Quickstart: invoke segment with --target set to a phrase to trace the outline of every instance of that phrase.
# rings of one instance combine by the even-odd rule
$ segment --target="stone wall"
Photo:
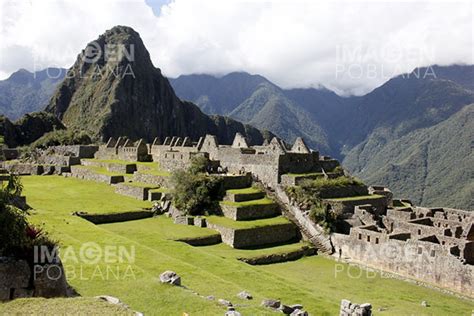
[[[361,304],[362,305],[352,303],[348,300],[343,299],[341,302],[340,309],[340,316],[371,316],[372,314],[372,308],[371,304],[367,303]]]
[[[380,198],[365,198],[353,200],[353,199],[342,200],[324,199],[322,204],[330,205],[333,210],[338,213],[343,214],[350,213],[354,213],[355,206],[361,205],[365,205],[370,204],[376,209],[377,213],[382,214],[386,212],[387,207],[388,203],[385,197],[381,196]]]
[[[208,223],[208,227],[216,230],[220,232],[223,242],[234,248],[246,248],[258,246],[282,243],[294,240],[298,238],[298,234],[296,226],[292,223],[274,225],[243,229],[238,229],[220,226],[212,223]]]
[[[29,282],[31,274],[30,268],[25,260],[16,260],[4,258],[0,258],[0,301],[5,301],[21,297],[28,297],[32,296],[32,290],[30,289]]]
[[[297,260],[305,256],[310,256],[315,255],[317,252],[316,248],[304,246],[303,248],[297,249],[293,251],[281,253],[277,253],[273,254],[247,258],[236,258],[241,261],[242,261],[251,265],[262,265],[278,263],[292,261]]]
[[[176,240],[177,241],[183,242],[188,244],[192,246],[205,246],[218,244],[222,242],[221,236],[220,234],[216,234],[214,235],[206,236],[191,238],[184,238]]]
[[[152,217],[155,214],[151,211],[147,210],[142,210],[140,211],[132,211],[116,213],[96,214],[90,214],[86,212],[78,212],[74,215],[76,215],[89,221],[95,224],[100,224],[120,222],[143,219]]]
[[[132,197],[141,200],[148,200],[149,194],[150,189],[158,188],[153,186],[147,187],[141,187],[129,185],[128,183],[120,183],[115,185],[115,191],[116,193]]]
[[[171,178],[170,176],[164,176],[149,174],[145,173],[135,172],[133,176],[133,181],[136,182],[145,183],[155,185],[161,187],[170,188],[172,187]]]
[[[63,267],[59,260],[53,264],[47,264],[41,265],[37,264],[31,268],[25,260],[17,260],[12,258],[0,257],[0,301],[7,301],[18,298],[35,297],[44,297],[48,298],[57,297],[65,297],[70,296],[70,291],[66,279]]]
[[[42,164],[61,166],[65,166],[78,165],[80,164],[80,158],[72,156],[66,156],[58,154],[44,154],[37,159],[37,163]]]
[[[71,171],[70,176],[81,179],[99,182],[102,182],[110,184],[114,184],[122,182],[124,182],[124,177],[121,175],[109,175],[96,173],[89,169],[85,168],[81,166],[71,166]]]
[[[132,163],[131,164],[111,163],[107,163],[106,166],[107,170],[111,172],[119,173],[124,174],[133,174],[137,169],[137,165]]]
[[[44,173],[44,168],[42,165],[25,163],[5,163],[4,166],[6,170],[13,174],[26,175],[40,175]]]
[[[227,192],[226,197],[225,195],[224,200],[229,201],[236,202],[240,202],[253,200],[260,199],[265,197],[265,193],[263,192],[246,193],[242,194],[238,193],[236,194]]]
[[[265,218],[273,217],[279,215],[278,205],[274,203],[270,204],[261,204],[241,206],[228,205],[224,203],[221,203],[221,209],[225,217],[230,218],[234,220],[249,220]]]
[[[224,175],[222,176],[223,180],[222,186],[223,184],[224,189],[228,190],[229,189],[238,189],[245,188],[249,187],[252,183],[252,178],[250,173],[246,173],[245,175]]]
[[[474,267],[469,264],[464,264],[456,257],[447,253],[443,246],[435,243],[413,240],[409,239],[405,241],[402,240],[390,239],[385,242],[376,243],[373,237],[368,242],[366,237],[359,239],[348,235],[336,234],[332,234],[331,239],[336,249],[341,249],[342,257],[347,258],[352,261],[375,268],[394,273],[406,277],[432,284],[437,286],[455,291],[474,298]]]
[[[66,156],[71,155],[80,158],[94,158],[94,154],[98,151],[99,147],[100,146],[92,145],[66,145],[62,146],[53,146],[51,147],[54,151],[57,154]]]

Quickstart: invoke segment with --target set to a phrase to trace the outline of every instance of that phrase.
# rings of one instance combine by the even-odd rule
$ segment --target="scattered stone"
[[[421,304],[421,306],[425,307],[429,307],[429,305],[427,301],[422,301]]]
[[[224,299],[220,299],[219,298],[218,303],[225,306],[233,306],[233,304],[229,301]]]
[[[299,304],[294,304],[289,306],[295,310],[301,310],[303,309],[303,305]]]
[[[242,299],[249,300],[253,299],[252,295],[248,292],[247,291],[243,291],[239,293],[238,292],[237,296]]]
[[[227,311],[225,314],[225,316],[241,316],[241,313],[238,312],[234,310],[230,310],[232,311]]]
[[[309,315],[308,312],[304,311],[305,310],[296,309],[289,315],[292,316],[307,316]]]
[[[205,298],[208,300],[215,300],[215,297],[211,295],[210,295]]]
[[[112,296],[106,295],[100,295],[102,296],[97,296],[94,298],[98,299],[103,300],[109,303],[114,304],[119,304],[122,302],[117,298]]]
[[[384,307],[380,307],[379,309],[378,307],[378,311],[385,311],[388,309]]]
[[[269,299],[264,299],[261,304],[262,306],[270,308],[277,309],[280,307],[281,303],[279,300]]]
[[[343,299],[342,301],[341,299],[340,310],[340,316],[371,316],[372,314],[371,310],[372,308],[371,304],[367,303],[365,303],[360,305],[358,304],[354,304],[347,300]]]
[[[290,315],[294,310],[293,308],[287,305],[281,304],[280,305],[277,309],[286,315]]]
[[[181,277],[178,275],[173,271],[166,271],[161,274],[160,275],[160,282],[163,283],[168,283],[173,285],[180,286],[181,284]]]

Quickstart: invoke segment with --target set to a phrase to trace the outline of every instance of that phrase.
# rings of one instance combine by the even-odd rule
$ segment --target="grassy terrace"
[[[27,176],[22,178],[22,182],[25,187],[25,193],[28,197],[28,202],[33,201],[33,206],[42,214],[46,217],[58,215],[61,216],[69,216],[72,212],[79,211],[86,211],[90,213],[107,213],[128,211],[151,207],[153,205],[148,201],[139,201],[134,198],[121,195],[115,194],[115,188],[107,184],[73,178],[67,178],[59,176]],[[103,197],[109,196],[114,198],[108,199]]]
[[[103,167],[91,166],[77,165],[73,167],[76,168],[88,169],[94,172],[95,173],[110,176],[127,176],[127,174],[124,174],[113,172],[108,171],[106,168]],[[128,176],[130,176],[129,174]]]
[[[251,187],[247,188],[239,189],[230,189],[226,191],[226,193],[231,194],[250,194],[257,193],[261,192],[261,190],[257,188]]]
[[[161,170],[153,170],[149,169],[151,170],[141,170],[136,172],[143,174],[147,174],[157,176],[166,176],[166,177],[171,175],[170,172],[165,171]]]
[[[8,303],[0,304],[0,314],[5,315],[79,315],[128,315],[132,316],[134,313],[130,310],[128,310],[123,307],[111,304],[107,302],[92,298],[85,298],[80,297],[71,299],[61,298],[50,299],[40,298],[16,299]]]
[[[124,182],[123,184],[127,185],[128,186],[133,187],[146,188],[159,189],[159,186],[151,184],[138,182]]]
[[[348,197],[336,198],[332,198],[326,199],[324,200],[334,201],[338,201],[342,202],[347,201],[354,201],[370,199],[378,199],[383,198],[383,196],[374,194],[375,195],[367,195]]]
[[[266,226],[280,224],[284,224],[289,223],[288,219],[281,216],[266,219],[262,219],[245,221],[235,221],[231,219],[227,218],[223,216],[208,216],[207,219],[209,223],[211,223],[222,226],[237,229],[245,229]]]
[[[240,207],[246,206],[257,205],[263,205],[272,204],[275,202],[271,199],[266,197],[265,198],[254,200],[239,202],[227,201],[223,201],[219,203],[223,205],[224,205]]]
[[[340,300],[346,298],[358,303],[369,302],[373,305],[374,314],[381,306],[387,309],[380,315],[471,315],[474,305],[472,301],[465,300],[410,283],[388,278],[321,256],[306,257],[297,261],[265,266],[251,266],[235,259],[236,256],[255,256],[263,254],[268,249],[248,250],[236,250],[222,244],[202,247],[194,247],[171,239],[209,233],[213,231],[189,226],[171,224],[171,220],[165,217],[97,226],[70,214],[74,211],[107,212],[137,209],[148,203],[116,194],[112,186],[77,179],[54,176],[29,176],[23,178],[28,203],[37,210],[31,212],[30,220],[37,224],[43,224],[52,237],[60,241],[62,249],[71,246],[77,255],[86,243],[94,242],[100,246],[118,246],[134,250],[133,261],[107,263],[103,258],[95,264],[63,258],[68,280],[89,304],[80,304],[74,299],[48,299],[20,300],[6,304],[0,304],[0,314],[20,312],[28,314],[36,313],[60,315],[71,314],[77,310],[80,315],[99,314],[112,314],[98,309],[91,313],[89,307],[94,307],[88,297],[105,294],[118,297],[132,308],[150,315],[181,315],[185,312],[191,315],[223,315],[226,310],[215,301],[204,300],[185,289],[160,284],[157,279],[161,272],[171,269],[181,275],[183,285],[201,294],[227,299],[239,305],[238,310],[243,315],[277,315],[259,306],[263,298],[278,298],[288,304],[302,303],[311,315],[336,315],[339,311]],[[245,289],[254,295],[253,301],[241,301],[235,294]],[[285,245],[272,248],[274,252],[291,249],[294,245]],[[431,307],[425,308],[420,305],[422,300],[428,301]],[[133,273],[123,274],[130,266]],[[49,306],[40,305],[46,300]],[[114,274],[106,273],[111,268]]]
[[[160,187],[159,188],[151,189],[150,192],[153,192],[168,193],[172,191],[168,188]]]

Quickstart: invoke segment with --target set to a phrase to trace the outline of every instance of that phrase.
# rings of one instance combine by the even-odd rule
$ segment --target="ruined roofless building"
[[[142,138],[136,142],[131,141],[125,137],[119,137],[118,139],[110,138],[106,144],[99,146],[98,150],[95,154],[95,159],[117,159],[131,161],[149,161],[148,147]]]
[[[301,137],[297,138],[290,149],[282,140],[276,138],[259,146],[249,146],[247,140],[238,132],[231,145],[220,145],[214,135],[208,135],[200,138],[198,142],[193,144],[188,137],[168,137],[162,142],[156,138],[149,149],[154,161],[159,161],[160,167],[169,171],[180,168],[184,168],[190,165],[191,160],[194,155],[202,155],[208,158],[212,162],[217,162],[222,168],[226,169],[231,173],[251,172],[253,176],[270,186],[275,186],[280,183],[281,175],[287,173],[298,173],[319,172],[323,169],[336,167],[337,161],[320,157],[318,152],[310,150]]]

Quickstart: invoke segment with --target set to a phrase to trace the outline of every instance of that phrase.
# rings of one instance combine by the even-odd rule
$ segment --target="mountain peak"
[[[108,30],[86,46],[70,69],[66,78],[58,88],[46,110],[53,113],[69,128],[85,131],[94,138],[104,140],[125,135],[131,139],[143,138],[150,142],[156,137],[163,138],[167,136],[187,136],[195,140],[207,133],[216,134],[220,143],[229,143],[228,135],[232,135],[237,131],[250,131],[245,135],[254,143],[263,143],[263,136],[258,130],[246,127],[236,122],[229,124],[218,130],[215,121],[201,112],[198,107],[189,102],[182,102],[175,94],[167,79],[161,75],[161,71],[153,66],[149,54],[138,33],[128,26],[117,26]]]

